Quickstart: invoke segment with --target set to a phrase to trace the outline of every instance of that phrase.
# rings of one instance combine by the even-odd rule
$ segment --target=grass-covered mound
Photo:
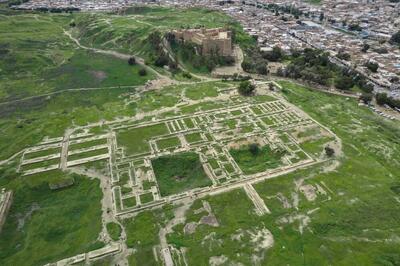
[[[237,149],[230,149],[230,153],[243,172],[246,174],[253,174],[276,168],[280,166],[282,156],[286,153],[282,150],[273,150],[267,145],[259,147],[253,149],[251,144],[248,146],[244,145]]]
[[[191,152],[183,153],[156,158],[152,162],[153,169],[158,183],[161,195],[164,196],[180,193],[197,187],[204,187],[212,184],[211,180],[207,176],[200,161],[198,154]]]
[[[116,241],[120,238],[122,230],[119,224],[112,222],[106,224],[107,231],[109,234],[112,240]]]
[[[71,176],[58,170],[30,176],[16,177],[5,185],[5,178],[0,180],[0,186],[4,185],[14,193],[14,199],[2,231],[0,235],[0,265],[41,265],[91,250],[96,249],[104,244],[97,242],[97,238],[101,230],[101,198],[102,194],[97,180],[91,180],[81,175],[72,175],[75,182],[71,187],[56,190],[50,190],[48,182],[62,177],[66,178]]]

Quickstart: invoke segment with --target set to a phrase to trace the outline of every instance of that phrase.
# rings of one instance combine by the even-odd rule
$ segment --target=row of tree
[[[295,79],[301,79],[313,82],[325,86],[329,86],[333,84],[337,89],[344,90],[349,90],[355,86],[358,86],[364,93],[371,93],[374,87],[368,82],[366,78],[349,69],[344,69],[331,62],[329,59],[329,53],[317,49],[305,48],[307,49],[293,51],[291,56],[288,58],[292,61],[285,69],[278,69],[278,75]],[[374,62],[369,62],[368,65],[371,70],[377,70],[377,66]],[[341,59],[349,59],[349,55],[343,53],[339,53]]]
[[[382,105],[387,105],[393,108],[399,108],[400,110],[400,100],[398,99],[392,98],[394,97],[390,97],[385,93],[379,93],[375,96],[377,104]]]

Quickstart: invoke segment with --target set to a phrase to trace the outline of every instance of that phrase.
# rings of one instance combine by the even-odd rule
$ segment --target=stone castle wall
[[[186,42],[192,42],[200,46],[202,55],[207,55],[216,54],[222,56],[228,56],[232,55],[232,51],[231,32],[220,28],[210,29],[206,29],[190,29],[176,30],[172,31],[176,39]]]

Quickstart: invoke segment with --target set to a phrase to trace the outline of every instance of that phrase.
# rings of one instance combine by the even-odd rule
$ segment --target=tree
[[[148,43],[152,46],[153,49],[158,50],[161,42],[161,33],[158,31],[152,31],[154,32],[150,33],[147,39]]]
[[[146,76],[147,74],[147,70],[145,68],[141,68],[138,72],[139,75],[142,76]]]
[[[341,51],[337,54],[337,56],[338,58],[343,60],[348,61],[351,59],[351,55],[348,53]]]
[[[355,23],[353,23],[349,25],[348,28],[350,31],[362,31],[362,29],[359,24]]]
[[[250,95],[254,92],[255,88],[255,87],[250,81],[246,80],[241,82],[240,83],[238,88],[238,92],[242,95],[246,96]]]
[[[273,51],[266,52],[262,54],[263,58],[264,58],[272,62],[277,62],[281,60],[283,58],[284,54],[283,50],[279,47],[278,46],[274,46],[272,50]]]
[[[130,57],[128,60],[128,64],[131,65],[135,65],[136,63],[136,59],[134,57]]]
[[[382,105],[387,104],[388,100],[388,97],[386,93],[378,93],[377,95],[376,93],[375,99],[376,97],[376,101],[378,105]]]
[[[156,59],[154,64],[159,67],[162,67],[168,64],[169,61],[167,56],[162,54],[163,55],[158,56],[158,58]]]
[[[321,13],[319,17],[319,20],[322,22],[324,19],[324,13]]]
[[[366,53],[370,47],[371,46],[367,43],[363,43],[363,46],[361,50],[363,53]]]
[[[400,31],[398,31],[398,32],[392,35],[390,41],[388,41],[392,44],[396,45],[400,45]]]
[[[328,146],[325,147],[325,152],[328,157],[332,157],[333,156],[335,152],[334,149]]]
[[[242,63],[241,66],[244,71],[249,72],[250,72],[253,66],[251,62],[250,61],[245,59]]]
[[[248,146],[250,152],[253,156],[257,156],[259,153],[260,149],[258,143],[253,143],[249,144],[249,148]]]
[[[352,78],[348,76],[343,75],[335,79],[335,83],[334,83],[336,88],[342,90],[347,90],[351,89],[354,85],[354,82]]]
[[[268,74],[268,70],[266,65],[264,64],[259,64],[256,68],[256,72],[259,74],[264,75]]]
[[[372,101],[373,95],[372,93],[362,93],[361,97],[360,95],[360,100],[366,104],[370,103]]]
[[[379,67],[380,66],[376,63],[371,61],[368,61],[365,65],[370,71],[376,73]]]

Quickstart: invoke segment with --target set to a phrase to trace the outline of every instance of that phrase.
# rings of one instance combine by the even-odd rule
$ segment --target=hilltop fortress
[[[216,53],[221,56],[232,56],[232,49],[231,32],[221,28],[217,28],[209,29],[201,28],[203,29],[187,29],[173,30],[172,33],[176,39],[185,42],[192,42],[200,46],[201,46],[201,55],[210,55]]]

